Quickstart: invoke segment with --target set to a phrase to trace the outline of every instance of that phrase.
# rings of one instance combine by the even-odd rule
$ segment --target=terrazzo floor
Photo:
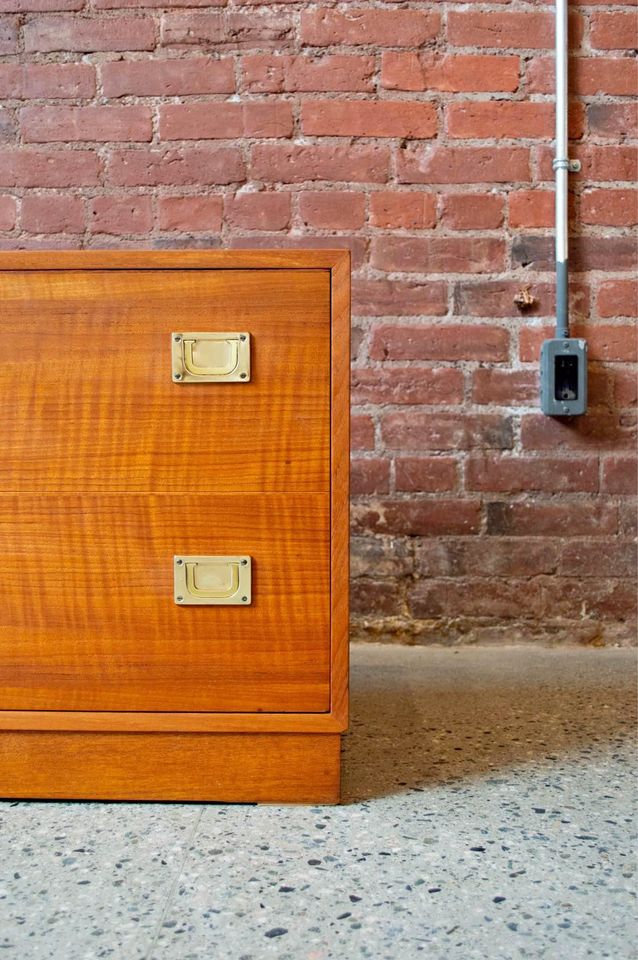
[[[628,650],[434,649],[367,646],[352,650],[352,723],[344,752],[345,804],[339,807],[11,802],[0,803],[0,960],[262,960],[351,960],[566,958],[628,960],[636,957],[634,801],[635,655]]]

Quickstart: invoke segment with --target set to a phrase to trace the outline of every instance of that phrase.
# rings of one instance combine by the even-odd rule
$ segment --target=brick
[[[634,96],[638,77],[638,64],[629,58],[579,57],[572,57],[570,61],[570,90],[573,95],[582,96],[603,95]],[[539,57],[533,59],[527,66],[527,93],[552,93],[554,88],[554,66],[552,58]]]
[[[635,324],[600,324],[575,325],[571,335],[586,337],[588,344],[588,355],[590,360],[619,361],[631,362],[638,360]],[[523,327],[520,333],[520,357],[523,362],[532,362],[538,358],[542,341],[547,338],[554,336],[553,328]]]
[[[23,197],[21,213],[21,226],[23,230],[36,234],[49,233],[83,233],[85,228],[84,204],[80,198],[70,196],[50,195],[42,195],[30,196]]]
[[[597,312],[600,317],[617,317],[621,316],[634,317],[638,310],[638,291],[634,280],[622,280],[615,279],[602,281],[597,298]]]
[[[539,392],[538,372],[534,371],[512,370],[505,370],[490,368],[480,368],[473,372],[472,381],[472,402],[476,404],[514,406],[525,406],[534,405],[538,402]]]
[[[114,98],[126,96],[152,96],[167,97],[222,93],[234,93],[235,87],[234,64],[232,58],[213,59],[208,57],[195,57],[183,60],[160,59],[133,61],[112,61],[101,64],[101,77],[104,96]]]
[[[17,214],[16,211],[16,201],[13,197],[5,195],[0,195],[0,230],[4,231],[8,231],[13,229],[16,223]]]
[[[404,228],[409,229],[426,229],[436,226],[436,198],[434,194],[412,191],[379,191],[371,194],[370,201],[370,224],[374,227],[386,229]]]
[[[98,184],[101,168],[100,160],[94,152],[78,150],[36,151],[23,149],[0,150],[0,186],[11,186],[44,188],[51,187],[92,186]]]
[[[350,487],[352,495],[367,495],[388,493],[389,487],[390,464],[388,460],[376,459],[364,459],[359,458],[351,460]]]
[[[619,512],[619,528],[622,535],[635,538],[638,534],[638,512],[636,508],[635,502],[631,501],[632,502],[620,503],[618,508]]]
[[[413,617],[426,619],[443,616],[456,618],[460,616],[502,618],[540,617],[542,613],[542,599],[540,591],[529,591],[527,580],[519,581],[490,580],[479,579],[427,580],[419,583],[410,590],[408,602],[410,612]]]
[[[363,226],[365,219],[365,195],[360,193],[337,191],[330,190],[321,192],[302,192],[299,197],[299,210],[301,219],[304,225],[320,229],[358,229]]]
[[[395,466],[396,488],[398,492],[427,492],[450,491],[456,488],[458,481],[458,468],[457,463],[453,458],[430,457],[407,457],[396,459]]]
[[[630,419],[626,422],[615,414],[591,412],[585,417],[548,418],[539,414],[530,414],[522,416],[521,433],[522,448],[526,450],[556,451],[562,449],[594,452],[607,449],[616,450],[633,446],[635,442],[635,425]]]
[[[374,90],[375,57],[371,56],[344,55],[338,54],[315,57],[305,55],[285,56],[270,54],[244,55],[241,63],[244,88],[249,92],[336,92],[340,91],[369,92]]]
[[[627,236],[579,236],[571,237],[569,254],[570,268],[576,272],[597,270],[612,271],[633,270],[635,266],[635,245],[632,238]],[[524,266],[531,271],[551,271],[554,267],[553,244],[550,237],[519,235],[512,244],[512,263],[513,267]]]
[[[423,11],[355,8],[343,13],[324,7],[316,10],[302,11],[300,33],[302,43],[314,46],[351,45],[396,46],[420,46],[436,37],[440,27],[440,15],[436,12]]]
[[[499,362],[507,359],[509,351],[509,331],[500,326],[452,324],[432,325],[385,325],[375,328],[370,348],[370,358],[380,360],[473,360]]]
[[[593,189],[584,192],[581,197],[581,218],[584,223],[614,226],[635,226],[638,222],[638,192],[634,190],[615,190]]]
[[[96,19],[57,16],[37,18],[26,23],[24,27],[24,37],[25,51],[44,53],[61,51],[80,52],[121,51],[152,50],[155,46],[155,28],[152,19],[144,17],[115,17]]]
[[[590,23],[590,43],[592,48],[604,50],[615,49],[623,49],[634,50],[637,45],[637,26],[635,13],[598,11],[591,16]]]
[[[401,405],[423,404],[434,405],[453,405],[461,403],[463,399],[463,375],[460,370],[449,367],[420,368],[413,366],[407,369],[399,368],[374,369],[366,368],[353,368],[351,375],[352,403],[356,405],[370,403],[382,405],[388,404]]]
[[[564,457],[548,458],[499,457],[491,455],[477,455],[469,458],[466,465],[465,481],[467,490],[477,491],[510,493],[543,492],[551,493],[572,492],[587,492],[594,493],[598,491],[598,459],[594,457],[569,459]]]
[[[152,140],[152,125],[150,108],[139,105],[133,106],[88,106],[82,107],[52,106],[33,106],[23,108],[20,115],[20,124],[24,142],[41,143],[59,141],[73,142],[84,141],[114,142],[147,141]]]
[[[145,8],[163,8],[167,9],[173,7],[189,8],[190,7],[208,7],[225,6],[227,0],[93,0],[93,6],[98,9],[136,8],[140,7]]]
[[[509,225],[514,228],[523,227],[531,228],[552,227],[555,219],[555,201],[553,192],[539,189],[512,191],[509,195]]]
[[[443,199],[441,221],[446,227],[456,230],[471,230],[496,229],[502,226],[504,217],[504,199],[501,195],[489,194],[467,194],[447,194]]]
[[[503,11],[477,12],[473,10],[462,11],[449,10],[447,26],[448,42],[453,46],[495,48],[529,49],[533,48],[548,49],[553,45],[554,22],[551,13],[538,11],[530,12],[515,12]]]
[[[637,477],[638,463],[635,457],[608,457],[603,462],[602,481],[601,488],[604,493],[635,495],[638,491]]]
[[[351,559],[351,577],[356,578],[371,576],[378,578],[396,578],[411,574],[413,565],[411,553],[404,541],[392,538],[385,539],[364,537],[352,537],[350,545]]]
[[[351,448],[354,450],[374,450],[374,424],[371,417],[367,415],[353,415],[350,422],[351,440]]]
[[[635,407],[638,403],[638,380],[634,370],[630,369],[625,370],[621,369],[614,369],[613,374],[612,388],[614,405],[621,409],[627,407]]]
[[[385,415],[382,420],[382,437],[387,448],[403,452],[427,450],[468,450],[478,448],[510,449],[513,444],[512,424],[508,418],[495,414],[478,414],[422,412],[408,413],[398,412]]]
[[[439,316],[447,313],[447,283],[441,280],[422,282],[412,281],[376,280],[354,277],[352,285],[353,311],[354,315],[375,316],[401,316],[422,315]]]
[[[552,134],[554,115],[554,104],[523,101],[475,101],[463,102],[459,101],[446,105],[446,129],[450,137],[468,139],[474,138],[481,139],[505,137],[512,138],[546,138]]]
[[[416,52],[387,51],[382,54],[381,86],[387,89],[405,90],[418,92],[428,90],[456,93],[461,92],[515,92],[519,86],[520,60],[517,56],[470,55],[434,55],[430,53],[420,54]]]
[[[233,49],[251,44],[257,45],[263,49],[290,36],[292,32],[292,20],[289,14],[265,8],[259,11],[241,12],[232,9],[227,12],[210,14],[190,13],[166,14],[162,20],[161,42],[165,46],[196,46],[205,48],[213,44],[225,45]]]
[[[0,13],[26,12],[77,11],[83,8],[85,4],[85,0],[0,0]]]
[[[500,280],[460,280],[453,285],[453,312],[457,315],[467,315],[490,318],[501,317],[521,317],[521,311],[514,298],[526,288],[535,301],[524,312],[525,317],[540,316],[555,317],[555,284],[542,282],[525,284],[520,281]],[[569,302],[572,318],[587,316],[589,312],[589,299],[588,288],[581,283],[571,282],[569,294]]]
[[[402,612],[403,603],[397,588],[396,584],[385,581],[372,580],[368,581],[360,579],[352,582],[350,596],[350,608],[353,615],[362,614],[366,616],[395,616]]]
[[[161,230],[171,231],[220,232],[222,224],[222,197],[192,196],[183,197],[177,196],[159,197],[159,226]]]
[[[19,32],[19,18],[15,16],[4,16],[0,18],[0,55],[10,55],[18,52]]]
[[[563,547],[558,570],[560,575],[574,577],[612,577],[633,578],[636,574],[636,551],[634,542],[614,539],[607,542],[572,539],[565,542]]]
[[[584,580],[554,577],[541,583],[546,611],[553,617],[582,619],[589,618],[614,619],[624,620],[635,615],[636,603],[636,592],[633,586],[617,580],[593,579]]]
[[[94,233],[104,233],[114,235],[139,234],[147,233],[152,228],[152,213],[151,198],[147,196],[131,196],[118,198],[111,195],[96,198],[91,201],[89,213],[89,229]]]
[[[293,183],[308,181],[387,182],[389,169],[389,153],[387,148],[374,145],[367,146],[262,144],[252,148],[251,177],[258,180]]]
[[[495,238],[471,237],[438,237],[434,238],[412,237],[405,238],[384,236],[372,238],[370,263],[379,270],[424,273],[471,273],[494,272],[504,269],[505,246],[503,240]]]
[[[224,219],[232,227],[240,229],[267,231],[285,230],[290,223],[291,207],[291,200],[289,193],[260,191],[240,193],[224,197]]]
[[[487,531],[489,535],[506,536],[542,536],[563,537],[586,536],[603,536],[615,534],[617,530],[617,511],[615,506],[602,503],[576,500],[554,502],[550,501],[528,499],[520,502],[493,502],[487,504]]]
[[[11,99],[45,98],[49,99],[91,97],[95,92],[95,77],[94,68],[88,65],[68,64],[47,64],[39,65],[1,64],[0,69],[0,97]]]
[[[630,138],[635,139],[638,135],[638,112],[635,107],[635,102],[600,102],[589,104],[587,108],[587,119],[590,133],[599,138],[610,138],[614,140],[619,140],[623,138]]]
[[[190,147],[165,150],[137,149],[114,151],[109,159],[108,168],[108,178],[110,183],[120,186],[154,185],[223,184],[243,181],[246,177],[241,153],[234,147]]]
[[[378,503],[355,505],[353,511],[354,532],[371,531],[377,534],[392,534],[400,536],[426,536],[465,535],[478,533],[480,525],[480,501],[470,499],[456,499],[444,500],[439,497],[429,500],[383,500]]]
[[[490,577],[527,577],[556,572],[558,561],[558,548],[555,541],[537,538],[506,538],[493,537],[488,540],[481,538],[460,539],[445,541],[424,540],[415,550],[415,565],[417,574],[426,577],[459,577],[468,576],[485,578]]]
[[[254,137],[289,137],[292,133],[293,125],[291,104],[286,102],[251,102],[247,103],[207,102],[203,103],[161,105],[159,109],[160,119],[160,136],[162,140],[202,139]]]
[[[357,101],[327,100],[305,100],[301,108],[301,124],[304,135],[323,136],[429,138],[436,134],[438,122],[435,104],[426,101],[421,103],[383,100]]]
[[[403,183],[490,183],[505,183],[530,180],[530,158],[528,149],[517,147],[449,147],[440,145],[410,146],[398,152],[398,182]]]

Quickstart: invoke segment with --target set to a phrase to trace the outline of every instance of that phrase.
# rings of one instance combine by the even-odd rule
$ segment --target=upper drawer
[[[109,270],[33,270],[2,273],[2,313],[0,324],[0,413],[3,423],[4,491],[91,492],[228,492],[327,491],[329,487],[330,425],[330,271],[326,269],[117,269]],[[251,370],[249,382],[176,383],[172,377],[171,334],[176,331],[244,331],[250,334]]]

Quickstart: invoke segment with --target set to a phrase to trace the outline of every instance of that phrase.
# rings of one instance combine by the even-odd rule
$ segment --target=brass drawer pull
[[[179,333],[172,333],[172,377],[174,381],[183,383],[194,382],[248,382],[250,378],[250,334],[243,332],[217,332]]]
[[[229,605],[234,604],[247,605],[251,604],[251,558],[247,556],[175,556],[174,561],[174,578],[175,602],[181,605]]]

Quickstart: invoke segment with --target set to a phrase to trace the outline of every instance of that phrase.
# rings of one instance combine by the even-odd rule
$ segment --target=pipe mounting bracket
[[[561,159],[555,158],[552,163],[552,168],[555,172],[560,169],[565,169],[569,172],[573,173],[580,172],[581,168],[581,161],[574,159]]]

